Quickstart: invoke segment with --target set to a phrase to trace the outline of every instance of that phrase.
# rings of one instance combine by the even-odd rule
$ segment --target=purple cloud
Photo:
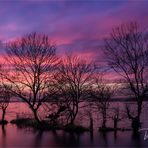
[[[16,1],[16,0],[11,2],[9,1],[4,2],[0,2],[0,19],[1,17],[0,26],[0,38],[3,42],[20,37],[26,33],[29,33],[34,31],[46,33],[48,34],[52,41],[56,42],[58,49],[58,53],[63,53],[69,50],[79,53],[89,53],[93,55],[97,55],[97,57],[101,57],[100,50],[100,46],[102,46],[103,38],[107,37],[112,28],[122,23],[134,20],[138,21],[140,23],[141,27],[146,28],[148,23],[147,19],[148,11],[147,9],[148,3],[147,1],[101,1],[91,0],[83,1],[85,0],[69,1],[65,0],[59,1],[23,1],[25,0]]]

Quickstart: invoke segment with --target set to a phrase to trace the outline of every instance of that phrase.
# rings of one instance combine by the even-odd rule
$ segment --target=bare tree
[[[117,28],[113,29],[110,35],[110,39],[105,40],[105,53],[107,61],[110,67],[114,69],[122,78],[126,86],[126,87],[130,92],[130,93],[135,100],[137,104],[137,115],[135,116],[131,115],[129,107],[127,110],[129,117],[138,127],[139,129],[140,123],[140,118],[142,107],[142,103],[148,92],[148,71],[147,73],[148,67],[148,50],[147,37],[146,37],[144,32],[140,31],[136,22],[131,22],[128,24],[123,24]]]
[[[122,114],[123,117],[120,117],[121,115],[119,107],[115,107],[113,108],[114,114],[114,116],[112,117],[114,124],[114,129],[116,130],[118,127],[118,122],[122,120],[123,119],[124,119],[124,116]]]
[[[11,95],[10,90],[11,89],[9,85],[3,84],[0,86],[0,108],[2,111],[2,124],[6,123],[5,122],[5,118],[6,110],[9,104]]]
[[[95,103],[95,105],[100,112],[102,116],[103,121],[102,124],[102,128],[106,128],[107,116],[107,110],[109,109],[110,101],[111,98],[114,92],[114,86],[112,85],[110,85],[106,82],[105,81],[103,78],[102,74],[98,74],[100,75],[95,76],[94,81],[94,85],[91,89],[91,96]]]
[[[51,43],[48,36],[43,34],[32,33],[26,35],[20,39],[18,40],[13,41],[6,44],[6,50],[7,54],[6,59],[6,64],[10,66],[9,70],[5,68],[4,72],[2,74],[5,79],[5,81],[9,82],[12,86],[11,92],[17,97],[22,99],[25,103],[26,102],[32,111],[36,120],[36,121],[40,123],[40,119],[38,115],[38,111],[44,101],[46,101],[48,94],[48,89],[55,67],[57,63],[57,59],[55,55],[56,49],[55,45],[51,44]]]
[[[79,107],[79,103],[85,99],[87,90],[91,84],[93,72],[94,72],[94,65],[90,62],[85,61],[87,60],[83,60],[79,57],[75,56],[70,55],[72,56],[68,56],[62,60],[60,65],[55,75],[56,87],[57,87],[59,91],[59,95],[63,101],[65,108],[66,106],[65,110],[67,113],[67,124],[73,124],[76,117],[78,113]]]

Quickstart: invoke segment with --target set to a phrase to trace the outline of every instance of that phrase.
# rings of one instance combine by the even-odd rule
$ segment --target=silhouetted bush
[[[0,124],[7,124],[9,122],[6,120],[0,120]]]
[[[84,132],[89,131],[89,129],[84,127],[80,125],[69,124],[69,125],[64,126],[63,130],[69,132],[83,133]]]
[[[100,126],[99,131],[103,132],[116,131],[129,131],[133,129],[125,128],[119,128],[105,127],[101,127]]]

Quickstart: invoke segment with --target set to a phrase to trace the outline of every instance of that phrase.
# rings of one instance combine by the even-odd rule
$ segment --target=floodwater
[[[48,131],[44,132],[40,131],[36,131],[32,129],[21,129],[16,127],[16,126],[9,123],[4,127],[0,126],[0,147],[4,148],[11,147],[17,148],[23,147],[27,148],[38,147],[71,147],[148,147],[148,139],[144,140],[144,136],[146,133],[146,131],[144,131],[137,133],[136,134],[131,131],[123,131],[111,132],[103,133],[98,131],[98,127],[102,124],[98,122],[100,121],[101,122],[99,115],[92,115],[97,117],[94,118],[94,133],[86,132],[82,134],[70,133],[59,130],[60,131]],[[9,121],[15,118],[18,112],[20,112],[25,113],[30,111],[27,108],[24,103],[10,103],[9,107],[8,108],[6,119]],[[148,127],[147,110],[147,106],[145,105],[146,106],[143,112],[142,113],[142,127]],[[82,124],[86,126],[86,127],[89,126],[89,120],[86,118],[82,119],[82,114],[84,113],[81,113],[78,118],[77,124]],[[128,120],[124,119],[119,125],[121,127],[130,127],[130,123]],[[110,118],[107,124],[108,125],[112,126],[112,122]],[[122,102],[118,103],[120,107],[120,108],[124,106]],[[117,103],[113,103],[116,105]],[[81,121],[78,120],[81,119]]]

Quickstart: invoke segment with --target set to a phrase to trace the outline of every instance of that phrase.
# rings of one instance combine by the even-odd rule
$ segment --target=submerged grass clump
[[[29,127],[34,126],[36,125],[35,120],[34,120],[30,118],[16,118],[18,119],[14,119],[10,121],[10,123],[15,124],[19,127],[21,128],[22,126],[22,128],[24,127],[28,127],[31,126]]]
[[[63,127],[63,130],[69,132],[84,133],[82,132],[89,131],[89,129],[84,127],[80,125],[69,124],[71,125],[67,125]]]
[[[4,124],[3,125],[8,123],[8,121],[6,120],[0,120],[0,124]]]
[[[56,130],[60,129],[60,127],[55,125],[51,125],[47,122],[45,121],[41,121],[39,124],[35,119],[29,118],[16,118],[18,119],[14,119],[10,121],[11,124],[15,124],[17,127],[22,128],[31,128],[39,130],[44,130],[42,131],[47,130]]]
[[[35,120],[31,118],[16,118],[18,119],[14,119],[10,121],[11,124],[15,124],[17,127],[22,128],[33,128],[39,130],[46,130],[44,131],[51,130],[63,130],[69,132],[84,133],[82,132],[89,131],[89,129],[79,125],[73,125],[75,124],[63,126],[57,125],[51,125],[47,122],[46,121],[42,121],[39,123]]]
[[[105,127],[101,127],[100,126],[99,131],[103,132],[116,131],[128,131],[132,129],[127,128],[119,128]]]

